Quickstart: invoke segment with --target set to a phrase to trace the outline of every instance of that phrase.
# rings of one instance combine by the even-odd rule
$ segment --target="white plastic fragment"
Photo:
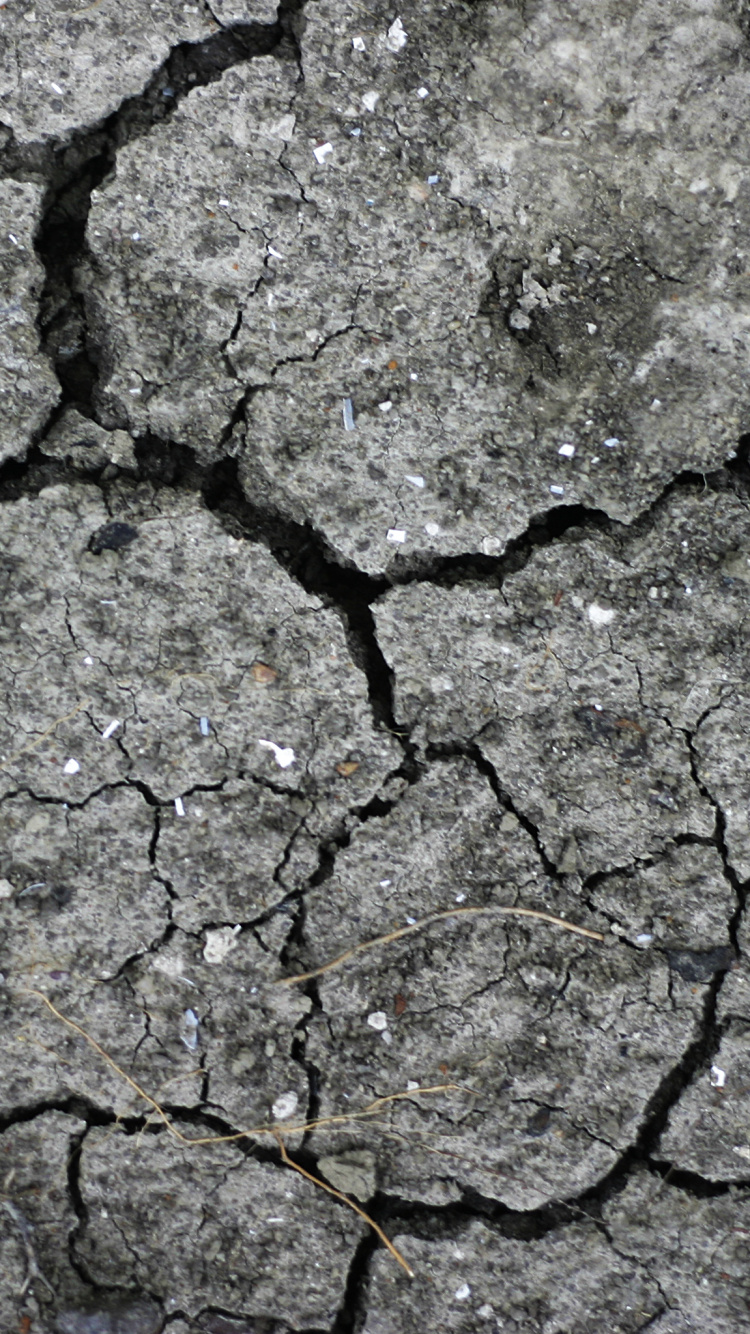
[[[427,177],[427,184],[432,185],[439,183],[441,177],[437,174],[432,174]],[[411,377],[416,379],[416,376]]]
[[[440,526],[434,522],[430,522],[424,525],[424,530],[427,535],[433,537],[439,535],[440,531]]]
[[[388,529],[386,535],[386,540],[392,543],[401,544],[405,542],[407,537],[407,534],[405,530],[397,529]]]
[[[426,99],[429,95],[429,89],[422,85],[416,92],[416,95],[421,99]]]
[[[221,198],[218,202],[220,207],[227,208],[230,206],[230,201],[225,198]]]
[[[121,724],[121,720],[113,719],[101,733],[101,738],[105,740],[110,738]]]
[[[466,898],[466,893],[460,893],[455,896],[455,902],[459,904],[463,903]]]
[[[356,137],[360,137],[362,133],[361,127],[353,127],[349,132],[351,136]]]
[[[355,429],[355,424],[353,412],[353,406],[351,398],[347,397],[342,400],[344,430],[350,431]]]
[[[595,603],[591,603],[588,608],[588,617],[592,624],[599,626],[610,624],[613,620],[616,614],[614,609],[602,607]]]
[[[18,246],[19,243],[16,237],[12,233],[8,233],[8,238],[14,245]]]
[[[423,476],[406,474],[405,478],[410,484],[419,489],[423,489],[425,486],[425,480]]]
[[[389,28],[385,42],[387,49],[394,53],[398,52],[406,45],[407,39],[407,35],[405,31],[400,17],[397,17]]]
[[[259,739],[257,744],[265,749],[271,750],[278,765],[282,768],[289,768],[295,761],[295,754],[293,748],[283,748],[271,741]]]
[[[201,716],[199,720],[199,726],[201,735],[206,736],[210,735],[210,722],[209,717]]]
[[[283,261],[284,256],[273,247],[272,245],[268,244],[267,247],[267,253],[273,257]]]
[[[198,1043],[198,1033],[199,1021],[198,1017],[192,1009],[186,1009],[183,1014],[182,1023],[181,1040],[188,1050],[192,1052],[196,1050]]]
[[[609,448],[613,448],[621,443],[618,437],[611,437],[604,440],[603,443],[604,447]]]
[[[313,154],[316,160],[319,164],[323,164],[327,156],[333,152],[333,146],[330,142],[326,142],[317,146],[313,150]]]
[[[380,94],[375,90],[368,90],[362,95],[361,100],[362,104],[367,111],[374,112],[377,104],[380,98]]]
[[[78,761],[70,757],[63,767],[63,772],[67,775],[73,775],[79,772],[81,766]]]
[[[63,89],[56,83],[50,81],[50,87],[53,92],[60,96],[64,95],[63,94]]]
[[[381,1032],[385,1031],[388,1026],[388,1018],[384,1011],[377,1011],[369,1014],[367,1018],[368,1025],[376,1031]]]
[[[564,495],[564,487],[557,485],[550,485],[549,489],[552,494],[558,496]]]
[[[390,879],[383,879],[379,881],[380,887],[389,887],[392,882]]]
[[[559,455],[566,458],[573,458],[576,452],[576,448],[574,444],[570,443],[563,443],[558,450]]]
[[[713,1087],[721,1089],[726,1085],[726,1072],[716,1065],[712,1065],[710,1072],[710,1081]]]
[[[471,1296],[471,1287],[467,1284],[462,1284],[456,1291],[454,1295],[455,1300],[460,1301],[465,1301]]]
[[[405,920],[408,925],[415,925],[417,920],[414,916],[405,916]]]
[[[420,1086],[418,1082],[414,1080],[407,1080],[406,1085],[406,1090],[411,1091],[418,1089]]]
[[[178,817],[185,817],[185,809],[183,801],[180,797],[176,797],[174,801],[175,812]]]
[[[597,331],[597,325],[592,322],[588,322],[586,327],[589,334],[593,336]]]
[[[94,660],[91,656],[86,656],[83,660],[85,665],[93,665]]]
[[[391,410],[393,405],[391,400],[386,400],[379,403],[378,406],[379,410],[383,413],[387,413]]]
[[[366,48],[364,40],[361,36],[356,36],[352,38],[351,43],[353,49],[359,52],[364,52]]]
[[[237,938],[241,930],[240,925],[233,927],[224,927],[206,930],[206,942],[204,947],[203,956],[207,963],[221,963],[236,946],[238,942]]]
[[[272,1105],[272,1115],[275,1121],[281,1121],[287,1119],[295,1114],[298,1104],[298,1094],[292,1090],[280,1095]]]
[[[641,933],[635,937],[635,943],[641,947],[645,947],[651,944],[653,940],[653,935],[650,933]]]

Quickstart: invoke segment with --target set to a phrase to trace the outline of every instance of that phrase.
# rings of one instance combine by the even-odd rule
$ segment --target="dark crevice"
[[[359,1334],[366,1318],[368,1293],[372,1258],[379,1245],[378,1240],[369,1228],[367,1233],[358,1243],[349,1269],[343,1302],[330,1328],[330,1334]]]
[[[73,132],[65,141],[20,146],[9,130],[0,157],[0,173],[47,186],[34,247],[46,274],[41,295],[38,322],[41,345],[50,358],[62,389],[62,398],[50,416],[45,432],[55,424],[66,407],[75,406],[85,417],[96,418],[94,405],[100,350],[89,335],[84,298],[77,275],[87,259],[86,230],[92,194],[115,171],[117,154],[128,143],[148,134],[156,125],[169,120],[182,100],[194,89],[217,81],[229,68],[267,54],[299,65],[298,33],[302,3],[288,1],[279,6],[276,22],[228,24],[201,41],[178,43],[139,93],[125,99],[117,110],[96,124]],[[40,473],[40,456],[32,450],[21,468],[28,484],[34,486]],[[19,482],[22,474],[6,465],[0,472],[0,495],[4,493],[3,483]]]
[[[495,769],[476,743],[453,741],[448,743],[429,743],[425,751],[425,757],[428,763],[435,760],[453,757],[461,757],[469,760],[488,782],[499,804],[516,818],[521,826],[531,839],[547,876],[557,882],[562,881],[563,875],[549,857],[542,842],[538,829],[524,812],[518,808],[509,792],[503,788]]]
[[[89,1125],[111,1125],[115,1119],[114,1114],[107,1114],[82,1094],[76,1094],[64,1099],[48,1099],[25,1105],[21,1105],[6,1113],[0,1113],[0,1134],[18,1124],[28,1123],[53,1112],[58,1112],[84,1121]]]

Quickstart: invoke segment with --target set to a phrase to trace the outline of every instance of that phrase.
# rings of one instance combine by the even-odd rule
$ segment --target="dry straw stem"
[[[91,703],[91,699],[87,699],[78,705],[68,713],[55,720],[36,740],[28,743],[12,755],[0,765],[0,770],[8,767],[24,754],[35,749],[45,741],[56,729],[62,723],[74,717]]]
[[[272,1136],[278,1144],[283,1162],[311,1182],[344,1203],[365,1221],[375,1232],[396,1260],[413,1279],[414,1273],[405,1259],[374,1220],[350,1198],[313,1175],[289,1158],[280,1127],[276,1125],[257,1127],[224,1135],[189,1138],[182,1133],[156,1099],[131,1077],[83,1027],[60,1011],[41,991],[27,987],[23,992],[42,1002],[57,1019],[82,1038],[96,1053],[139,1097],[145,1101],[173,1137],[187,1147],[193,1147],[224,1144],[264,1136]],[[379,1097],[364,1108],[354,1112],[283,1127],[283,1133],[287,1135],[349,1123],[376,1115],[384,1105],[403,1099],[454,1091],[474,1093],[470,1088],[454,1083],[422,1087]]]
[[[387,945],[438,922],[459,917],[474,916],[521,916],[543,921],[584,937],[602,942],[606,939],[602,933],[570,923],[561,918],[538,910],[509,906],[492,906],[488,907],[470,907],[436,911],[415,922],[351,947],[335,958],[315,969],[307,972],[278,980],[275,985],[289,986],[316,978],[339,967],[360,954],[382,945]]]

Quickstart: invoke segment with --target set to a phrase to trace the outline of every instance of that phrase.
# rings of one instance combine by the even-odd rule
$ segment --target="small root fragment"
[[[357,1204],[349,1197],[309,1172],[291,1159],[288,1154],[281,1134],[277,1131],[275,1135],[283,1162],[308,1180],[348,1206],[366,1222],[374,1231],[394,1258],[404,1269],[409,1277],[413,1279],[415,1274],[404,1257],[387,1236],[377,1222],[373,1219]]]
[[[382,945],[387,945],[440,921],[467,916],[522,916],[542,921],[587,938],[602,942],[606,939],[602,933],[570,923],[564,919],[539,910],[508,906],[492,906],[488,907],[470,907],[436,911],[415,922],[351,947],[338,956],[313,970],[278,980],[275,985],[290,986],[316,978],[339,967],[360,954]]]

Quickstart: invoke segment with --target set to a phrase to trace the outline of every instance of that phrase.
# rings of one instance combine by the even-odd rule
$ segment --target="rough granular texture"
[[[488,0],[207,0],[15,2],[0,10],[0,307],[0,1334],[600,1334],[731,1334],[750,1327],[750,974],[748,970],[750,450],[747,401],[750,49],[748,7],[733,0],[498,4]]]

